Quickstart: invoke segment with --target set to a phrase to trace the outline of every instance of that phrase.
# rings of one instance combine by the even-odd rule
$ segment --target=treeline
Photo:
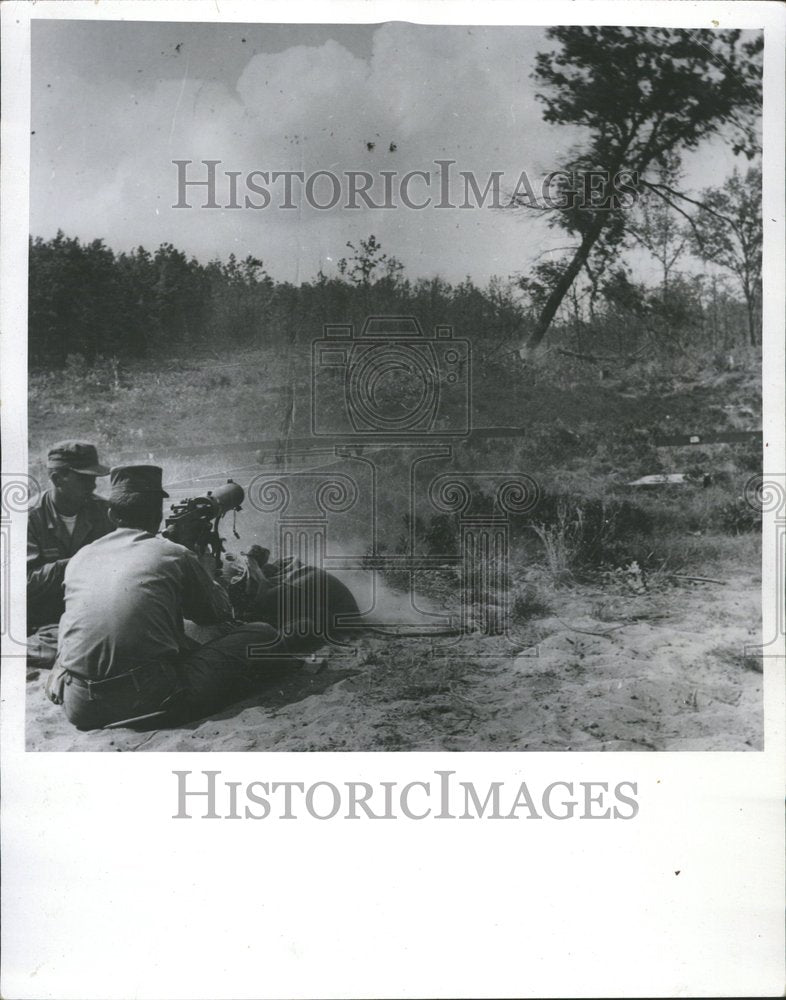
[[[603,353],[624,358],[685,355],[707,351],[726,352],[761,341],[760,297],[753,309],[737,292],[731,279],[718,272],[700,274],[674,273],[668,280],[653,286],[633,281],[627,268],[620,264],[595,282],[572,286],[561,307],[551,337],[552,342],[569,346],[578,353]],[[549,296],[548,268],[540,266],[534,269],[534,276],[520,279],[518,284],[527,295],[530,303],[528,322]]]
[[[167,243],[151,253],[141,246],[128,253],[114,253],[101,239],[85,244],[60,232],[49,242],[37,237],[30,242],[29,295],[29,355],[31,367],[59,367],[74,353],[91,360],[99,356],[144,357],[162,352],[179,353],[201,346],[284,344],[320,335],[323,323],[359,322],[371,314],[417,315],[426,332],[437,323],[481,331],[492,343],[506,342],[518,334],[523,314],[512,289],[495,282],[481,290],[469,278],[454,286],[439,279],[410,281],[402,276],[399,263],[386,257],[372,237],[369,262],[345,261],[342,275],[328,278],[323,274],[297,286],[287,282],[276,282],[266,273],[263,262],[252,257],[203,264]],[[383,274],[374,273],[386,263]]]
[[[366,315],[416,315],[428,335],[436,324],[454,325],[458,335],[471,337],[482,357],[516,351],[526,338],[548,286],[542,267],[527,278],[494,279],[482,289],[469,278],[454,285],[439,278],[410,280],[399,261],[386,255],[373,236],[350,248],[352,255],[340,262],[338,276],[319,275],[301,285],[273,281],[259,258],[216,260],[203,264],[168,243],[151,252],[142,247],[117,254],[100,239],[85,244],[60,232],[52,240],[30,240],[29,283],[29,363],[32,368],[60,368],[75,354],[90,362],[100,357],[129,359],[182,354],[204,348],[284,346],[319,337],[324,323],[362,323]],[[549,341],[582,352],[612,352],[624,356],[639,352],[671,352],[710,348],[725,350],[746,341],[746,307],[721,277],[672,275],[667,289],[636,284],[621,266],[598,281],[590,296],[568,296],[554,324]]]

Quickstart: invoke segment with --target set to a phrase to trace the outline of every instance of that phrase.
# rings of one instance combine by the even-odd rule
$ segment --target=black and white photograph
[[[29,306],[29,473],[36,492],[28,521],[27,589],[28,673],[27,741],[29,750],[762,750],[761,568],[762,400],[761,30],[644,27],[204,24],[48,20],[32,24]]]
[[[2,6],[2,554],[3,957],[0,993],[14,1000],[253,1000],[260,997],[780,996],[784,988],[784,637],[786,633],[786,455],[784,451],[784,7],[760,2],[556,2],[547,9],[456,0],[305,3],[12,0]]]

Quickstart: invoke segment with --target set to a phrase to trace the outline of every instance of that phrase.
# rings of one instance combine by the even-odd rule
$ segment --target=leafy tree
[[[79,353],[91,361],[102,350],[112,354],[122,347],[126,339],[128,317],[123,307],[123,291],[118,279],[113,252],[99,239],[85,245],[59,231],[51,241],[45,242],[39,238],[30,243],[30,257],[28,315],[30,349],[31,357],[62,365],[69,354]]]
[[[641,317],[647,313],[646,290],[643,285],[631,282],[629,273],[624,267],[618,266],[609,273],[602,283],[602,292],[605,303],[609,306],[626,312],[630,315]]]
[[[360,240],[360,246],[356,248],[353,243],[348,241],[346,245],[354,254],[348,258],[341,258],[338,263],[338,269],[341,275],[346,277],[354,284],[365,288],[383,276],[393,277],[403,269],[403,265],[394,257],[384,252],[376,237],[372,234],[365,240]]]
[[[756,344],[756,324],[761,285],[763,232],[761,208],[762,188],[762,175],[760,166],[750,167],[743,178],[736,170],[720,188],[705,189],[701,196],[702,208],[694,218],[694,250],[704,261],[711,262],[732,272],[739,281],[747,309],[748,333],[751,346]]]
[[[539,315],[527,345],[532,348],[542,341],[565,295],[596,247],[617,248],[624,239],[626,205],[614,192],[613,179],[625,170],[671,205],[680,195],[669,185],[663,186],[653,174],[675,153],[696,148],[704,139],[730,129],[734,151],[751,157],[756,150],[755,120],[760,104],[761,35],[742,43],[740,30],[725,31],[619,27],[565,26],[550,28],[547,36],[560,44],[560,50],[537,55],[534,78],[541,86],[545,120],[554,124],[583,127],[589,133],[584,146],[564,166],[561,206],[553,211],[553,222],[580,239],[579,246],[559,274]],[[587,199],[580,180],[596,170],[599,182],[593,198]]]
[[[226,263],[217,260],[211,261],[205,270],[208,280],[210,292],[205,308],[208,317],[207,326],[216,345],[225,340],[240,342],[253,342],[269,325],[273,295],[274,283],[265,270],[263,261],[251,255],[240,261],[231,253]]]
[[[154,255],[156,278],[154,289],[157,305],[157,313],[164,335],[185,341],[198,337],[201,332],[200,319],[204,312],[204,301],[206,290],[202,268],[194,258],[188,259],[184,253],[167,242],[159,246]]]
[[[139,246],[129,253],[122,253],[116,256],[116,267],[120,284],[123,290],[124,306],[128,331],[127,345],[129,353],[137,355],[144,355],[149,345],[155,342],[164,332],[161,328],[156,294],[157,270],[153,257],[143,246]]]
[[[542,310],[548,300],[552,288],[561,277],[564,272],[567,262],[563,259],[559,260],[542,260],[533,267],[531,275],[523,275],[519,277],[517,282],[519,287],[526,295],[532,307],[538,310]]]

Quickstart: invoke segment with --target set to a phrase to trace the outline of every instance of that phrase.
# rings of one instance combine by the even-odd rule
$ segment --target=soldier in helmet
[[[83,441],[69,440],[53,445],[48,452],[47,463],[51,484],[28,512],[27,547],[27,616],[28,648],[31,661],[40,666],[51,666],[56,651],[57,625],[64,609],[63,596],[64,573],[70,559],[83,547],[112,531],[114,527],[108,516],[108,503],[94,494],[96,478],[108,475],[110,470],[100,463],[95,445]]]
[[[280,639],[274,626],[259,622],[240,624],[232,622],[232,606],[225,590],[215,581],[213,556],[199,557],[188,548],[157,534],[163,511],[162,471],[154,465],[116,467],[111,471],[110,516],[117,528],[73,556],[65,570],[65,611],[60,624],[57,661],[46,687],[50,700],[63,705],[68,719],[80,729],[92,729],[149,715],[164,714],[168,719],[197,718],[247,694],[271,665],[282,666],[292,653],[303,654],[317,647],[313,640],[300,640],[295,647]],[[201,646],[185,636],[184,619],[213,628],[213,638]]]

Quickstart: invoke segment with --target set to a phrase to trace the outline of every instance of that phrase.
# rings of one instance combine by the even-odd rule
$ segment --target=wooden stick
[[[726,581],[710,578],[673,574],[668,574],[668,578],[682,580],[699,582],[712,583],[720,585],[725,585]]]
[[[105,730],[128,727],[130,727],[141,722],[145,722],[151,720],[165,717],[168,714],[166,710],[161,710],[123,720],[119,720],[105,725],[101,728]]]
[[[586,353],[578,352],[563,348],[556,348],[557,352],[563,355],[597,364],[602,363],[607,363],[624,362],[629,363],[636,360],[641,351],[633,355],[615,355],[611,356],[595,355]]]
[[[595,631],[578,628],[571,625],[558,618],[559,621],[567,628],[579,633],[595,636],[606,637],[612,632],[623,628],[632,623],[628,622],[619,625],[613,626],[603,631]]]

